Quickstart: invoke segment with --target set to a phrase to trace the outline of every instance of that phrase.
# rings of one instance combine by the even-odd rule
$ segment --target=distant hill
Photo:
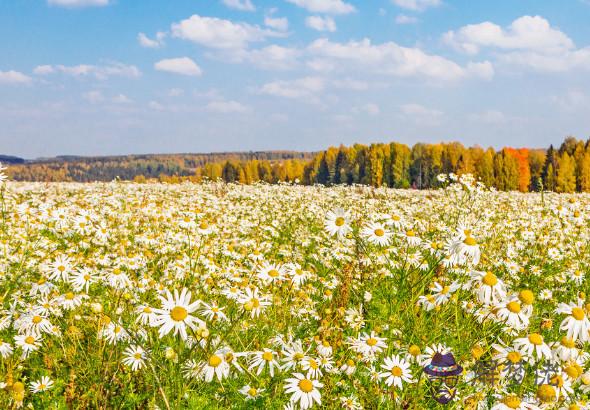
[[[113,156],[95,156],[91,157],[71,155],[63,155],[51,158],[41,158],[30,160],[4,155],[0,157],[0,162],[12,165],[7,172],[11,179],[22,181],[75,181],[79,182],[102,181],[111,181],[116,178],[123,180],[132,180],[138,177],[146,179],[168,177],[188,177],[195,176],[196,170],[208,164],[229,161],[267,161],[271,163],[293,159],[307,161],[313,158],[316,153],[310,152],[284,151],[252,151],[248,152],[200,153],[123,155]]]
[[[13,156],[5,155],[0,155],[0,163],[9,164],[22,164],[26,161],[22,158]]]

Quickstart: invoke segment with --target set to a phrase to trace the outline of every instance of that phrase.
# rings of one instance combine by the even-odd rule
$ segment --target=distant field
[[[217,409],[226,408],[295,409],[304,408],[391,409],[477,408],[509,409],[564,408],[586,400],[590,391],[589,211],[590,195],[501,193],[462,177],[460,182],[443,175],[440,190],[402,190],[386,188],[224,184],[40,183],[5,182],[1,187],[0,264],[0,408],[68,408]],[[429,376],[435,370],[448,378]]]

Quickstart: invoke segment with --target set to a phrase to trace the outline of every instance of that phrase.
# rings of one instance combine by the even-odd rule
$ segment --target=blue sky
[[[11,0],[0,2],[0,152],[29,158],[67,154],[90,155],[283,149],[318,150],[331,145],[395,141],[411,144],[419,142],[459,141],[467,145],[545,147],[570,135],[585,139],[589,136],[590,100],[590,0],[500,0],[492,1],[412,0],[171,0]]]

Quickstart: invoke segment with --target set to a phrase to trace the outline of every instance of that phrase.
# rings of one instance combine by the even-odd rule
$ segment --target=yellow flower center
[[[555,375],[551,377],[550,382],[551,380],[551,385],[560,388],[563,386],[564,382],[564,381],[561,375]]]
[[[483,278],[482,281],[485,285],[492,287],[496,285],[498,282],[497,276],[491,272],[487,272]]]
[[[416,345],[411,345],[408,350],[408,351],[413,357],[418,356],[421,352],[420,348]]]
[[[519,294],[519,300],[523,303],[527,305],[531,305],[533,303],[534,299],[534,295],[532,291],[525,289],[526,290],[522,290]]]
[[[366,340],[366,344],[370,346],[375,346],[378,342],[378,340],[374,338],[371,337]]]
[[[35,324],[39,324],[42,320],[43,319],[39,316],[37,315],[33,317],[32,322]]]
[[[410,237],[414,237],[415,236],[415,232],[413,230],[409,230],[406,232],[406,236]]]
[[[247,394],[250,396],[256,396],[257,392],[257,389],[252,387],[249,390],[248,388]]]
[[[345,219],[342,217],[337,217],[335,221],[335,225],[339,227],[344,225],[345,223]]]
[[[516,351],[510,351],[506,356],[509,361],[514,364],[520,362],[522,357],[520,353]]]
[[[300,361],[304,358],[304,354],[300,352],[296,352],[293,357],[296,361]]]
[[[472,237],[471,236],[467,236],[464,240],[463,242],[464,244],[469,246],[473,246],[477,245],[477,241]]]
[[[537,333],[533,333],[528,336],[528,338],[529,342],[535,345],[542,345],[543,343],[543,337]]]
[[[572,307],[572,315],[576,320],[580,321],[584,319],[585,315],[585,313],[583,309],[578,307],[574,307],[573,309]]]
[[[553,386],[546,384],[540,385],[537,391],[537,397],[542,401],[547,403],[555,400],[556,396],[556,392]]]
[[[313,369],[318,369],[319,365],[318,365],[317,361],[313,360],[315,359],[310,359],[309,362],[309,366]]]
[[[391,370],[391,374],[396,377],[400,377],[401,376],[403,372],[401,368],[397,366],[394,366]]]
[[[141,359],[141,353],[136,353],[132,356],[137,360]]]
[[[200,223],[199,228],[202,230],[206,230],[209,226],[207,222],[204,221]]]
[[[188,312],[185,308],[180,306],[176,306],[171,310],[170,315],[173,320],[179,322],[184,320],[188,316]]]
[[[27,336],[24,341],[25,341],[26,344],[34,344],[35,340],[35,338],[31,336]]]
[[[519,313],[521,310],[521,306],[519,302],[515,301],[510,301],[512,302],[507,303],[506,307],[510,312],[515,313]]]
[[[69,292],[65,294],[65,298],[68,300],[73,300],[74,298],[74,294],[71,292]]]
[[[148,306],[146,306],[145,308],[144,306],[143,312],[146,313],[152,313],[152,309]]]
[[[400,216],[396,215],[392,215],[392,217],[391,217],[393,221],[400,221],[401,217],[400,219]]]
[[[298,386],[302,392],[303,391],[305,393],[310,393],[313,389],[313,383],[309,380],[307,379],[303,379],[299,381]]]
[[[272,361],[273,357],[273,356],[272,352],[264,352],[262,355],[263,360],[268,361],[266,362]]]
[[[511,395],[504,398],[503,403],[508,407],[512,409],[516,409],[520,407],[521,401],[519,397],[515,395]]]
[[[222,362],[222,358],[216,355],[213,355],[209,358],[208,362],[209,366],[214,367],[218,367]]]
[[[570,349],[575,347],[575,342],[573,339],[566,336],[563,336],[561,340],[561,344],[565,347]]]
[[[65,266],[61,265],[60,265],[57,267],[58,271],[63,272],[66,270]]]
[[[385,233],[383,229],[379,228],[378,228],[374,230],[374,234],[379,237],[382,237]]]
[[[442,290],[441,289],[441,294],[446,294],[450,291],[450,287],[448,286],[444,286]]]
[[[279,276],[279,272],[277,270],[273,269],[268,272],[268,274],[269,276],[275,278]]]
[[[577,379],[582,373],[582,370],[580,366],[575,364],[572,364],[564,368],[565,373],[573,379]]]

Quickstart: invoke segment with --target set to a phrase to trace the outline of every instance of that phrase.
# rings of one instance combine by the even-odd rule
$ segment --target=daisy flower
[[[410,364],[403,358],[396,355],[385,358],[384,363],[380,366],[388,372],[382,372],[379,376],[383,379],[385,379],[385,385],[397,387],[401,390],[402,388],[402,382],[410,383],[414,382],[410,368]]]
[[[200,301],[191,302],[191,292],[184,287],[179,295],[177,288],[174,291],[174,296],[167,289],[164,296],[159,296],[162,303],[162,309],[154,309],[155,316],[150,326],[160,327],[159,333],[160,339],[174,330],[174,335],[180,334],[183,340],[187,340],[187,326],[193,330],[202,324],[205,325],[203,321],[191,315],[199,307]]]
[[[569,315],[561,322],[560,331],[567,331],[567,336],[575,341],[579,339],[582,343],[590,340],[590,321],[587,316],[582,300],[578,304],[572,303],[567,304],[563,303],[559,304],[556,310],[556,313]]]
[[[245,311],[249,311],[252,318],[258,317],[263,310],[267,307],[271,305],[271,302],[269,301],[267,296],[260,296],[258,288],[251,289],[248,286],[240,296],[238,300],[242,305],[242,307]]]
[[[350,213],[340,208],[328,212],[325,219],[324,224],[326,231],[332,236],[336,235],[340,237],[344,236],[352,230],[349,224],[350,218]]]
[[[52,388],[54,384],[54,382],[47,376],[42,376],[40,380],[32,382],[29,388],[30,390],[33,394],[46,391]]]
[[[203,379],[207,382],[211,382],[215,376],[219,381],[220,381],[229,376],[230,370],[230,366],[224,358],[224,352],[218,351],[211,355],[207,361],[201,363],[199,373]]]
[[[506,297],[506,289],[502,280],[497,277],[494,273],[491,272],[471,271],[471,282],[474,287],[474,290],[480,302],[487,305],[498,302]]]
[[[266,366],[269,370],[270,376],[273,377],[275,368],[279,370],[281,369],[276,357],[276,353],[272,350],[268,349],[264,349],[263,351],[253,352],[252,357],[249,364],[249,370],[251,371],[256,370],[256,375],[260,375]]]
[[[125,349],[123,353],[124,357],[122,363],[126,365],[131,367],[132,371],[136,371],[144,367],[146,358],[146,351],[142,347],[138,346],[130,346]]]
[[[537,333],[531,333],[526,337],[514,339],[514,345],[518,350],[524,352],[532,361],[533,355],[539,360],[544,359],[549,360],[552,358],[552,354],[551,350],[548,345],[544,341],[543,336]]]
[[[266,389],[258,388],[258,389],[249,385],[245,385],[238,391],[243,395],[244,395],[246,400],[254,400],[261,396],[259,395]]]
[[[384,224],[376,222],[373,222],[364,227],[361,232],[362,236],[369,242],[372,244],[383,246],[388,244],[391,237],[392,233],[388,231]]]
[[[292,394],[290,400],[293,404],[299,402],[300,408],[303,410],[311,408],[316,403],[321,406],[321,394],[319,390],[324,385],[316,380],[307,379],[302,373],[294,373],[293,377],[285,380],[285,392]]]

